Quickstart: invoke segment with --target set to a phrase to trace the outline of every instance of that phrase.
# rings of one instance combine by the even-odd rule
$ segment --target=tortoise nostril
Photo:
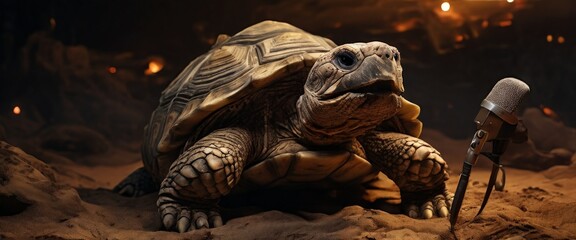
[[[390,54],[386,53],[385,56],[388,60],[390,58]]]
[[[396,53],[394,55],[394,60],[398,61],[399,59],[399,55],[400,54]]]

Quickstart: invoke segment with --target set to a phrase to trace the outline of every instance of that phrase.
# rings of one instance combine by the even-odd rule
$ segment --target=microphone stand
[[[451,230],[452,231],[454,230],[454,226],[457,220],[458,216],[463,200],[467,187],[472,167],[477,161],[478,157],[481,153],[482,149],[488,138],[488,132],[480,128],[474,135],[469,148],[467,152],[466,158],[463,164],[463,168],[455,194],[451,208],[450,216]]]
[[[500,157],[505,151],[510,141],[509,140],[495,139],[488,139],[486,130],[481,129],[476,132],[469,148],[464,162],[462,171],[450,211],[450,215],[451,231],[454,231],[454,227],[458,217],[469,180],[471,169],[478,159],[479,155],[483,155],[490,159],[493,163],[490,177],[483,201],[476,217],[481,214],[487,203],[492,191],[494,188],[498,191],[503,191],[506,178],[504,169],[500,162]],[[491,152],[482,152],[482,148],[486,142],[492,142],[492,148]],[[502,174],[501,182],[497,182],[497,177],[500,171]]]
[[[493,162],[492,169],[490,177],[484,197],[480,208],[476,216],[476,217],[481,214],[483,210],[486,205],[491,194],[492,190],[496,185],[496,191],[503,191],[505,183],[505,172],[503,167],[500,163],[500,157],[505,151],[509,141],[505,140],[494,140],[492,143],[492,153],[485,152],[481,153],[488,158]],[[502,180],[501,184],[496,184],[496,181],[498,174],[501,170],[502,174]]]

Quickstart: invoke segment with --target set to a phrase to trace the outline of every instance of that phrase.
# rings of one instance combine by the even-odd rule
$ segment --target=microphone
[[[480,105],[481,107],[474,121],[476,125],[476,131],[467,153],[462,170],[451,208],[450,218],[451,228],[453,230],[463,201],[472,167],[476,162],[480,153],[490,158],[494,163],[487,191],[481,208],[478,214],[480,214],[486,203],[496,180],[496,176],[501,168],[499,158],[504,152],[511,138],[514,134],[519,121],[514,112],[530,90],[527,84],[515,78],[504,78],[496,83],[492,90]],[[492,153],[487,153],[482,152],[483,147],[486,142],[492,142]]]
[[[509,140],[515,129],[518,122],[518,119],[514,113],[521,102],[530,90],[527,84],[515,78],[505,78],[497,82],[486,98],[482,101],[480,110],[474,121],[477,126],[477,130],[484,130],[490,135],[486,136],[488,140]]]

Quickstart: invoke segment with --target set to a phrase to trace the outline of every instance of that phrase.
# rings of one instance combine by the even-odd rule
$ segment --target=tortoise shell
[[[214,113],[259,90],[263,89],[277,81],[300,71],[308,71],[319,57],[337,46],[334,42],[326,38],[310,34],[289,24],[271,21],[265,21],[250,27],[231,37],[220,35],[217,41],[210,51],[192,61],[162,93],[158,108],[153,112],[150,122],[145,130],[145,140],[142,151],[145,168],[160,182],[172,163],[176,159],[189,138],[197,129],[199,125]],[[419,113],[419,107],[403,99],[403,107],[394,119],[387,123],[395,130],[418,136],[421,130],[421,123],[416,118]]]

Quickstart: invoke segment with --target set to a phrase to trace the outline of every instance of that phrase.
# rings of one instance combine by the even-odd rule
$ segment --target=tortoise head
[[[345,142],[374,128],[383,121],[395,115],[401,106],[400,95],[404,92],[399,52],[396,48],[381,42],[361,43],[347,44],[336,47],[319,58],[311,69],[304,87],[304,93],[298,101],[298,112],[300,120],[304,125],[304,135],[309,139],[318,144],[332,144],[336,142]]]

